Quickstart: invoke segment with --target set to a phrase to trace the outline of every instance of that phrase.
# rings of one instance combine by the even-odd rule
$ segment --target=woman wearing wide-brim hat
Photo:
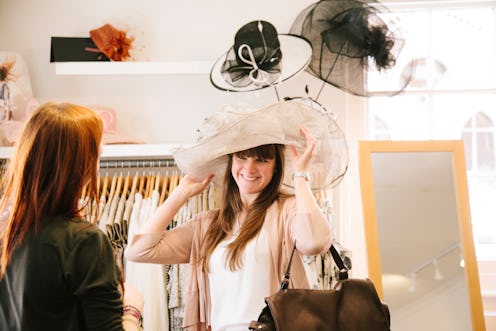
[[[313,176],[319,176],[330,185],[343,173],[332,170],[334,166],[326,153],[331,138],[324,134],[331,123],[306,104],[294,101],[282,101],[257,110],[236,109],[218,113],[210,119],[200,131],[204,134],[196,145],[180,147],[173,153],[178,165],[186,175],[172,193],[127,245],[126,256],[129,261],[166,264],[188,263],[190,267],[188,281],[185,291],[184,327],[190,330],[246,330],[251,320],[256,320],[265,303],[264,298],[277,291],[294,244],[298,252],[292,264],[291,288],[310,288],[301,255],[317,255],[328,249],[332,239],[330,224],[323,214],[312,192]],[[222,197],[219,208],[197,214],[188,222],[169,230],[168,226],[180,207],[192,197],[204,191],[210,183],[221,187]]]
[[[329,114],[313,104],[289,100],[274,103],[258,109],[247,106],[228,106],[206,119],[195,144],[177,148],[173,153],[174,159],[185,176],[171,194],[128,244],[125,255],[129,261],[166,264],[189,264],[189,277],[184,291],[185,305],[183,325],[188,330],[221,330],[228,331],[247,330],[251,322],[257,319],[265,305],[264,298],[277,291],[295,243],[298,253],[293,260],[291,271],[291,287],[306,288],[310,286],[301,256],[319,254],[330,247],[332,237],[330,223],[323,214],[312,192],[338,184],[346,170],[342,156],[344,138]],[[301,71],[307,64],[312,50],[307,41],[295,36],[281,36],[268,21],[253,21],[243,26],[236,35],[234,46],[212,67],[211,80],[215,87],[228,91],[250,91],[275,85]],[[219,208],[199,213],[187,222],[172,229],[167,229],[172,219],[189,199],[205,190],[211,183],[221,190]],[[299,45],[300,52],[284,52],[292,46]]]

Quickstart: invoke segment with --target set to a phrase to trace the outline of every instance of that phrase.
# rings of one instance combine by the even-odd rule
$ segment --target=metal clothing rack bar
[[[110,160],[100,159],[100,168],[110,169],[129,168],[152,168],[173,167],[177,167],[176,162],[172,159],[148,159],[138,160],[134,159],[130,160]]]

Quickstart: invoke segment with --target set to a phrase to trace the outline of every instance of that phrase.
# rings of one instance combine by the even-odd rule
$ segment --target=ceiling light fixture
[[[412,293],[416,291],[416,273],[411,273],[409,276],[411,280],[411,283],[408,289],[410,293],[411,292]]]
[[[444,277],[442,273],[440,271],[439,264],[437,259],[434,259],[432,262],[432,264],[434,268],[434,279],[437,281],[442,280]]]
[[[411,279],[413,275],[415,278],[417,274],[424,269],[432,265],[434,269],[434,280],[442,280],[444,277],[440,270],[438,261],[453,251],[460,248],[460,243],[458,242],[449,246],[445,250],[433,257],[424,261],[411,271],[407,274]],[[460,266],[464,267],[464,261],[462,255],[461,257]]]

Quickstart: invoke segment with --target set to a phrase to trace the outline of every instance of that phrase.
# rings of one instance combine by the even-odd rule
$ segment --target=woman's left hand
[[[144,302],[144,298],[141,292],[135,287],[131,284],[125,281],[124,286],[124,291],[123,304],[124,306],[129,305],[130,305],[136,308],[141,312],[143,309]]]
[[[304,127],[300,129],[301,134],[305,137],[306,143],[306,148],[302,154],[298,154],[295,146],[288,146],[293,159],[293,168],[294,172],[305,172],[309,170],[311,162],[312,156],[314,150],[316,145],[316,141],[315,137],[311,134],[309,130]]]

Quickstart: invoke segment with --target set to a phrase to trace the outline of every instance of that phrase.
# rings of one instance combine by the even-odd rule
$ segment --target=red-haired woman
[[[68,103],[46,103],[37,109],[26,123],[18,139],[6,173],[3,178],[3,195],[0,201],[0,212],[4,217],[0,242],[1,251],[0,270],[0,330],[138,330],[142,297],[135,289],[129,287],[124,300],[133,300],[134,306],[123,306],[120,278],[109,239],[98,227],[84,219],[83,207],[78,203],[85,186],[90,200],[96,200],[98,195],[97,184],[103,125],[99,115],[90,109]]]

